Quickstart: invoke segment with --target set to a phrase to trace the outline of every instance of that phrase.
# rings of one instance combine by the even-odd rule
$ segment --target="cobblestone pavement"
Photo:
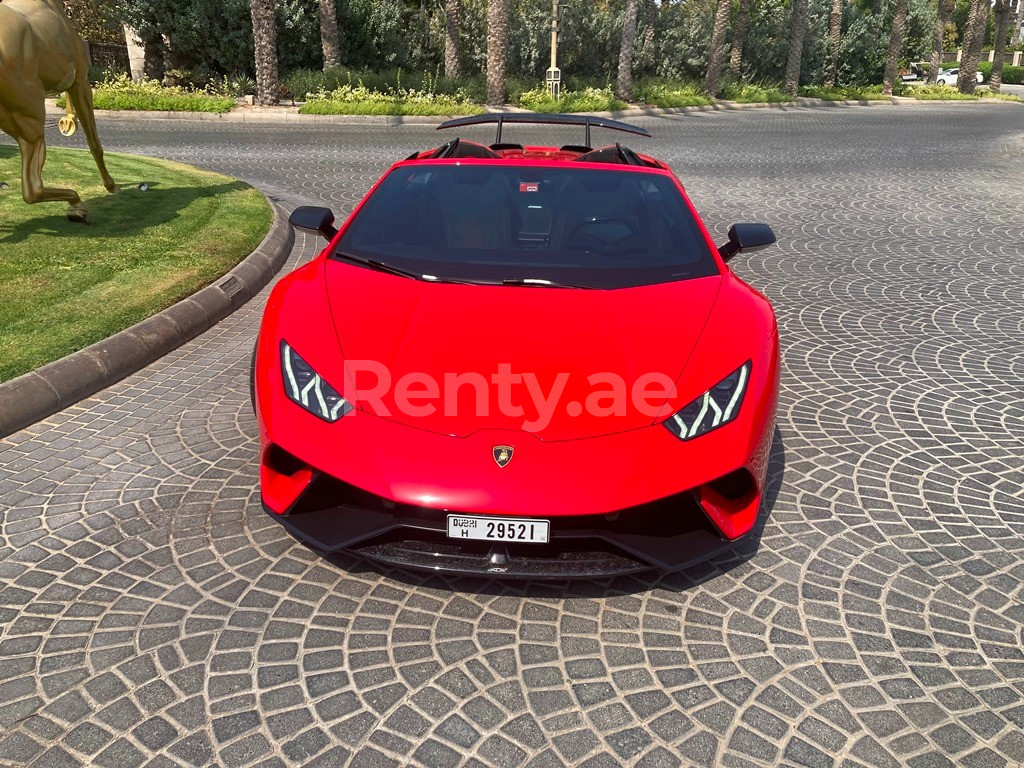
[[[342,558],[329,562],[294,542],[258,509],[255,433],[245,379],[260,301],[128,380],[0,444],[0,764],[45,766],[300,765],[678,766],[1019,766],[1024,764],[1024,205],[1024,110],[1012,104],[750,111],[645,120],[656,139],[631,141],[670,160],[720,237],[734,220],[767,220],[778,230],[779,247],[739,261],[737,269],[770,295],[779,310],[785,365],[769,505],[759,542],[675,577],[646,576],[583,584],[525,584],[417,577]],[[108,147],[192,162],[250,180],[287,205],[324,202],[347,212],[389,162],[439,140],[429,127],[310,127],[171,122],[107,122],[101,126]],[[530,140],[565,141],[565,133],[532,129]],[[295,261],[310,256],[316,244],[300,238]]]

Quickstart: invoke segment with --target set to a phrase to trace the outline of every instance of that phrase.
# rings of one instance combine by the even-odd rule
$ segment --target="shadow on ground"
[[[157,180],[117,174],[118,166],[122,161],[120,156],[112,154],[109,158],[110,169],[121,190],[111,195],[101,188],[98,171],[85,182],[82,177],[62,180],[54,162],[49,174],[44,167],[43,180],[48,187],[72,187],[81,194],[90,219],[90,225],[75,224],[66,218],[67,204],[63,202],[40,203],[29,207],[21,198],[20,178],[0,178],[9,185],[7,189],[0,189],[0,210],[23,210],[28,219],[15,213],[15,222],[0,216],[0,244],[8,245],[19,244],[34,236],[56,237],[62,242],[91,238],[132,238],[145,234],[148,229],[174,221],[195,201],[249,188],[244,182],[235,181],[206,185],[170,185]],[[0,161],[11,161],[19,155],[18,148],[0,144]],[[154,176],[169,173],[166,168],[154,165],[152,169]],[[147,186],[147,191],[139,189],[141,183]]]

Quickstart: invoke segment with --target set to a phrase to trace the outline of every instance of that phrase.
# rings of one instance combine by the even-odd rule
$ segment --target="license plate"
[[[490,541],[532,543],[548,543],[550,522],[546,520],[448,515],[447,520],[447,534],[449,538]]]

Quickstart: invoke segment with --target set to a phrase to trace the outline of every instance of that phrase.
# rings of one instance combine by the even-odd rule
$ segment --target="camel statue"
[[[17,141],[22,159],[23,198],[27,204],[56,201],[68,201],[68,218],[75,222],[88,223],[87,213],[77,192],[69,189],[47,188],[42,183],[42,171],[46,156],[44,131],[45,97],[67,92],[67,114],[61,121],[61,131],[67,135],[74,132],[76,114],[81,123],[105,187],[111,193],[118,189],[106,168],[93,112],[92,91],[87,77],[88,63],[85,45],[74,28],[60,0],[0,0],[0,129]]]

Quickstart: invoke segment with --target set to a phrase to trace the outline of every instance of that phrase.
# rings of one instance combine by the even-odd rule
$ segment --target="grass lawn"
[[[48,186],[77,188],[89,213],[92,225],[73,224],[66,219],[66,203],[25,204],[21,197],[20,156],[16,147],[0,144],[0,179],[10,187],[0,190],[0,381],[10,379],[120,331],[185,297],[224,274],[255,249],[268,231],[273,214],[263,195],[240,181],[171,162],[109,153],[105,156],[111,173],[122,189],[115,195],[106,194],[90,154],[82,150],[50,149],[43,177]],[[142,181],[151,188],[144,193],[137,188]]]

